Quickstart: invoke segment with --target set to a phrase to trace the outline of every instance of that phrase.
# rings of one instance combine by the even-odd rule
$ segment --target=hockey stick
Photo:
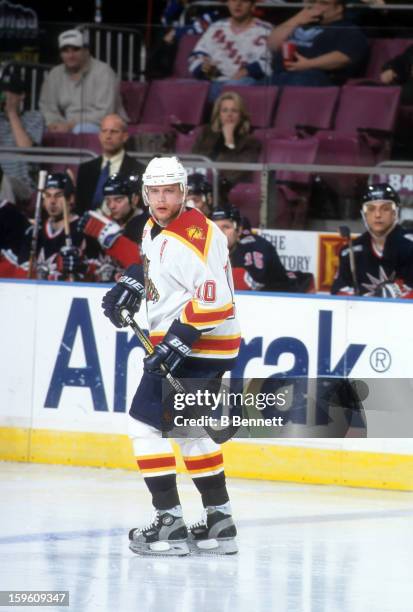
[[[154,346],[150,340],[125,308],[121,313],[121,317],[127,325],[129,325],[142,345],[148,355],[154,354]],[[238,426],[230,426],[224,430],[216,430],[207,425],[203,425],[203,427],[209,436],[215,443],[220,444],[225,442],[233,437],[233,436],[239,428]],[[160,367],[165,374],[165,378],[174,390],[179,393],[185,394],[187,393],[185,388],[179,380],[172,376],[172,374],[163,366]],[[188,411],[194,419],[199,418],[199,414],[195,414],[197,413],[188,405]]]
[[[46,184],[47,171],[43,170],[39,172],[37,189],[33,230],[31,242],[29,258],[28,277],[30,279],[34,278],[35,267],[35,263],[37,259],[37,249],[38,239],[41,217],[41,211],[42,193]]]
[[[66,247],[72,247],[73,244],[70,232],[69,213],[68,206],[67,195],[64,191],[63,202],[63,220],[64,224],[65,244]],[[68,278],[69,281],[72,282],[75,280],[73,273],[69,273]]]
[[[350,228],[347,226],[340,226],[339,230],[341,237],[347,240],[349,251],[349,257],[350,269],[352,277],[355,295],[360,295],[360,290],[356,274],[356,269],[355,258]]]

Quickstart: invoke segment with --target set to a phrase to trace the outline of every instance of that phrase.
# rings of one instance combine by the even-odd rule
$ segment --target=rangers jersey
[[[198,42],[189,57],[189,70],[196,78],[202,78],[203,74],[201,68],[204,58],[208,56],[219,71],[218,81],[229,80],[241,68],[245,68],[251,78],[258,79],[271,74],[271,55],[267,45],[267,39],[272,29],[271,24],[258,19],[254,19],[248,29],[236,32],[232,27],[230,19],[222,19],[210,25],[205,33]]]
[[[361,295],[381,297],[387,297],[386,286],[396,284],[401,288],[392,297],[411,297],[411,289],[413,285],[413,234],[405,231],[399,224],[386,237],[384,249],[381,253],[376,250],[369,232],[364,233],[353,241],[353,246],[357,279]],[[345,247],[341,250],[339,258],[339,268],[332,286],[331,293],[345,295],[354,295],[354,288],[350,265],[349,247]]]
[[[143,233],[142,249],[144,262],[147,314],[151,340],[155,345],[162,340],[175,318],[201,331],[201,337],[193,344],[190,357],[198,359],[232,360],[237,356],[240,344],[240,330],[235,314],[233,282],[231,268],[228,257],[227,239],[217,226],[196,209],[188,209],[163,229],[149,218]]]

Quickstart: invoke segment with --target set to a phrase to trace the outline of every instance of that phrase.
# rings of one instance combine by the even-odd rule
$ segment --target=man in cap
[[[379,183],[368,186],[362,197],[362,205],[361,214],[367,231],[360,235],[350,244],[342,249],[339,258],[339,267],[331,290],[332,294],[373,296],[380,297],[413,297],[413,234],[403,229],[398,223],[399,209],[399,196],[388,183]]]
[[[80,31],[74,29],[62,32],[59,36],[58,43],[62,63],[51,70],[42,85],[39,105],[45,119],[49,131],[65,133],[69,132],[78,133],[98,133],[100,122],[106,114],[117,112],[127,118],[120,102],[119,85],[116,75],[109,65],[92,57]]]

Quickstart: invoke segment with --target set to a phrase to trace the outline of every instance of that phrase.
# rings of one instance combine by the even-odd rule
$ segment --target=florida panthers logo
[[[143,265],[145,284],[145,288],[146,298],[147,302],[151,301],[151,302],[155,303],[159,301],[160,297],[159,293],[155,286],[153,282],[149,277],[149,267],[150,261],[145,255],[143,258]]]
[[[203,240],[205,236],[203,229],[197,226],[191,226],[186,230],[188,238],[188,239],[192,241],[197,240]]]

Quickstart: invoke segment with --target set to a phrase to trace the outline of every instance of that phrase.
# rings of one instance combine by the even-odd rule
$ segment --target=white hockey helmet
[[[183,203],[187,195],[187,172],[178,158],[174,156],[172,157],[154,157],[149,163],[142,177],[142,190],[144,202],[149,207],[149,201],[147,187],[152,186],[157,186],[175,184],[179,183],[183,196]]]

